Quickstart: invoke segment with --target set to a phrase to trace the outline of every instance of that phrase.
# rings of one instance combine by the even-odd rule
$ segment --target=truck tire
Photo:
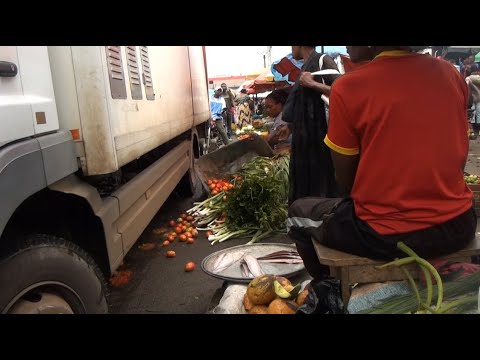
[[[0,309],[2,313],[87,313],[91,314],[108,313],[108,307],[106,299],[106,285],[104,277],[94,260],[80,247],[63,239],[50,235],[34,234],[27,237],[18,248],[0,261]]]

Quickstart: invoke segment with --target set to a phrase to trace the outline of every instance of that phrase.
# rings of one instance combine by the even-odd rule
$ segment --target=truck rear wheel
[[[108,308],[106,297],[106,283],[100,270],[92,258],[80,247],[63,239],[49,235],[35,234],[28,237],[18,248],[0,261],[0,309],[2,313],[29,313],[33,314],[42,313],[108,313]]]

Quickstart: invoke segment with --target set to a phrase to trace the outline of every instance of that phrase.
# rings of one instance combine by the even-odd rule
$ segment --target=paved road
[[[169,219],[178,217],[178,215],[193,206],[192,198],[184,198],[179,193],[174,192],[141,236],[124,261],[124,268],[133,271],[133,278],[126,286],[119,288],[111,288],[110,303],[110,313],[125,314],[157,313],[162,314],[206,314],[212,304],[216,304],[221,296],[223,281],[209,276],[201,270],[201,262],[205,257],[214,252],[222,249],[246,243],[246,239],[229,240],[220,244],[210,245],[202,232],[192,245],[176,241],[171,244],[167,249],[176,250],[176,258],[166,258],[164,254],[167,248],[158,247],[150,251],[142,251],[139,247],[142,243],[153,242],[160,244],[163,240],[153,234],[151,230],[161,226],[165,227]],[[184,264],[193,260],[196,264],[196,270],[188,273],[184,271]],[[272,242],[289,243],[288,239],[284,236],[268,240]]]

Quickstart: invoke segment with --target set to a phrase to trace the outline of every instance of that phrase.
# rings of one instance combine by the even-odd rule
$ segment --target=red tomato
[[[187,240],[187,236],[185,234],[181,234],[179,237],[179,240],[183,242]]]
[[[189,244],[193,244],[194,243],[194,239],[190,237],[188,239],[187,237],[186,243]]]
[[[162,244],[162,246],[166,246],[170,245],[170,242],[167,240],[165,240]]]
[[[187,215],[188,214],[183,213],[179,216],[183,219],[186,219]]]
[[[168,237],[168,241],[170,242],[173,242],[175,239],[175,237],[171,235]]]
[[[190,272],[194,270],[195,268],[195,263],[193,262],[188,262],[185,266],[185,270],[186,272]]]
[[[192,237],[192,234],[189,232],[185,232],[184,234],[187,238]]]
[[[191,223],[192,222],[194,221],[194,217],[189,215],[190,216],[187,216],[186,220]]]
[[[183,232],[181,227],[179,226],[177,226],[174,231],[175,231],[176,234],[181,234]]]
[[[174,220],[170,220],[169,222],[169,226],[171,227],[175,227],[176,223]]]
[[[176,255],[175,251],[167,251],[166,254],[167,257],[171,258],[176,256]]]

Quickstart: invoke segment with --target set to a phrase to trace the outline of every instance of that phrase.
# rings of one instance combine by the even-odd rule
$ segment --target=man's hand
[[[310,88],[314,87],[317,83],[314,79],[313,75],[309,72],[303,72],[300,77],[299,80],[299,84],[304,87]]]

